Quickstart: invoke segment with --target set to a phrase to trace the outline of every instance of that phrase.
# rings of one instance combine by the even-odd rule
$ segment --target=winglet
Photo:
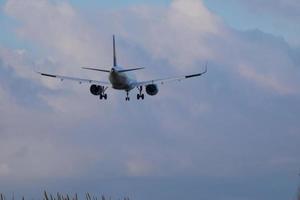
[[[57,78],[57,75],[49,74],[40,72],[36,72],[39,74],[43,76],[54,78]]]
[[[196,74],[188,75],[184,77],[187,78],[191,78],[201,76],[205,74],[205,72],[206,74],[208,70],[207,69],[208,64],[206,61],[205,70],[203,72]]]

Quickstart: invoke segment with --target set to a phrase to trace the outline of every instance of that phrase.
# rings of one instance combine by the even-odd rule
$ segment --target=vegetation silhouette
[[[66,194],[56,193],[55,195],[48,193],[46,192],[48,191],[44,191],[44,193],[42,199],[43,200],[79,200],[77,193],[74,194],[76,195],[72,195]],[[108,198],[103,195],[102,195],[99,197],[89,194],[91,193],[86,193],[85,196],[85,200],[112,200],[112,198],[110,197]],[[9,200],[10,198],[7,198],[4,194],[0,193],[0,200]],[[128,197],[124,197],[123,200],[130,200],[130,198]],[[15,200],[14,193],[11,198],[12,200]],[[25,198],[23,195],[22,200],[25,200]]]

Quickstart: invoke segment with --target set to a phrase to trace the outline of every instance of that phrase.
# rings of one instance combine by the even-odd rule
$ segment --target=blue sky
[[[77,192],[83,196],[86,192],[110,195],[117,199],[123,196],[129,196],[133,199],[211,199],[240,200],[295,199],[299,171],[300,119],[300,75],[299,16],[299,2],[292,0],[283,5],[279,0],[248,1],[244,0],[233,0],[222,2],[211,0],[135,1],[61,1],[44,0],[36,1],[0,0],[0,114],[0,187],[7,195],[14,191],[17,196],[39,197],[44,189],[54,192]],[[146,70],[137,72],[134,76],[142,80],[201,72],[205,61],[209,62],[209,74],[198,79],[160,86],[159,94],[154,97],[147,96],[144,102],[134,100],[137,91],[131,91],[132,102],[125,102],[125,92],[108,90],[109,101],[100,101],[89,93],[89,86],[47,79],[37,76],[35,70],[79,77],[106,80],[106,75],[80,70],[81,66],[91,66],[108,67],[112,64],[111,37],[113,33],[117,35],[118,62],[125,66],[145,66]]]

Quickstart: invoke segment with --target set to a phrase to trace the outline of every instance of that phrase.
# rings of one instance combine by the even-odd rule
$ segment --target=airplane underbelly
[[[132,89],[131,85],[130,85],[127,77],[125,76],[115,74],[111,74],[109,77],[110,83],[111,81],[112,86],[114,89],[123,90],[130,90]]]

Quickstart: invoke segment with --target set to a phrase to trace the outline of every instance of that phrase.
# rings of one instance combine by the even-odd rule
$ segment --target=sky
[[[300,159],[299,155],[300,137],[300,37],[300,3],[296,0],[283,1],[279,0],[230,0],[223,2],[212,0],[164,0],[156,1],[142,0],[111,1],[51,0],[0,0],[0,187],[2,193],[38,198],[46,188],[49,192],[78,193],[83,196],[87,192],[111,196],[115,199],[125,196],[138,200],[193,199],[249,200],[282,199],[295,199],[299,181]],[[109,69],[112,64],[112,34],[116,34],[118,63],[124,66],[143,66],[147,69],[134,73],[138,80],[143,80],[195,73],[203,70],[208,61],[208,73],[200,78],[159,86],[159,94],[154,97],[147,96],[144,101],[135,101],[136,89],[131,92],[132,101],[125,102],[125,92],[108,90],[108,101],[101,101],[90,94],[88,85],[59,81],[38,76],[38,71],[107,81],[105,74],[81,70],[82,65]]]

